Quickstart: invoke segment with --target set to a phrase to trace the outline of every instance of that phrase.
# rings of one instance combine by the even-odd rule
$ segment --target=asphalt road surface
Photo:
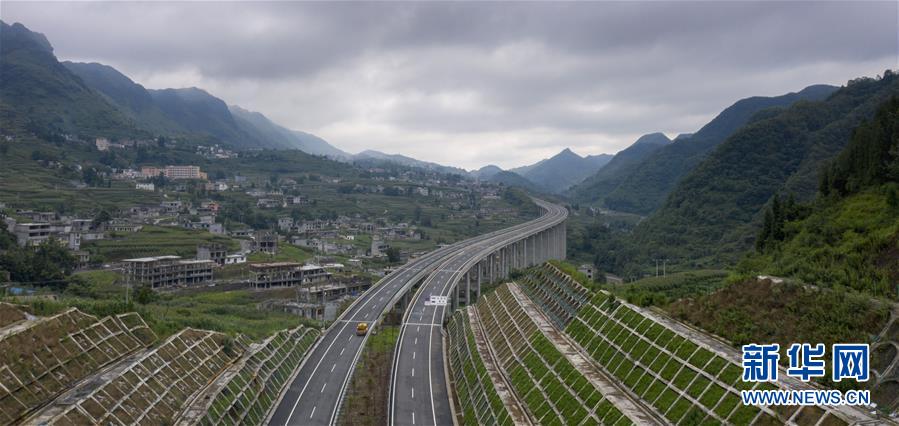
[[[547,227],[558,223],[568,215],[564,208],[541,202],[547,212],[540,218],[515,229],[478,242],[474,242],[448,256],[435,271],[430,274],[415,296],[405,316],[395,354],[395,360],[392,373],[389,415],[391,425],[451,425],[453,421],[444,367],[442,325],[447,306],[435,306],[428,303],[431,295],[450,296],[453,287],[471,266],[498,249]]]
[[[309,354],[283,395],[268,423],[278,425],[328,425],[336,422],[340,405],[353,371],[368,337],[355,336],[355,327],[360,322],[373,323],[416,283],[462,251],[484,241],[492,241],[499,236],[522,232],[545,219],[546,215],[539,219],[502,230],[480,236],[438,249],[408,263],[381,280],[378,284],[367,291],[348,309],[338,319],[325,333]],[[448,404],[442,366],[442,346],[436,346],[435,354],[439,359],[439,369],[443,392],[440,404]],[[430,339],[439,344],[441,340],[440,326],[430,327],[435,335]],[[447,276],[437,272],[437,276],[444,280]]]

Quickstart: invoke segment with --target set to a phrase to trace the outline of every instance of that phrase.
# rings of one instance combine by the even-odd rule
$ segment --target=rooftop
[[[174,260],[181,259],[181,256],[171,255],[166,255],[162,256],[146,257],[140,258],[124,259],[123,262],[140,263],[150,262],[164,260]]]

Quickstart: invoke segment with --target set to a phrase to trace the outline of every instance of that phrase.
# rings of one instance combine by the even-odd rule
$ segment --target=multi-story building
[[[206,173],[203,173],[198,166],[165,166],[165,176],[170,179],[200,179],[204,180],[207,178]]]
[[[18,244],[21,246],[26,246],[37,245],[49,239],[53,233],[53,226],[49,223],[38,223],[31,222],[27,223],[17,223],[13,226],[12,233],[16,236]]]
[[[164,169],[158,167],[150,166],[142,166],[140,172],[141,176],[145,178],[150,178],[157,177],[164,174]]]
[[[192,179],[207,180],[207,174],[201,171],[198,166],[184,165],[170,165],[163,168],[151,166],[145,166],[141,167],[141,176],[148,178],[155,177],[162,175],[169,179],[177,180],[178,179]]]
[[[179,200],[173,200],[171,201],[164,201],[160,203],[161,208],[167,213],[177,213],[183,208],[183,203]]]
[[[211,281],[214,262],[207,260],[182,260],[180,256],[162,256],[128,259],[123,261],[127,278],[135,282],[148,284],[154,288],[160,288],[180,286],[189,286],[202,284]]]
[[[268,263],[250,264],[251,281],[256,288],[285,287],[329,281],[332,275],[322,266],[314,265],[302,265],[298,263],[290,262],[277,262],[273,263]]]
[[[278,220],[278,226],[280,230],[285,231],[289,231],[291,227],[292,227],[294,223],[294,219],[291,217],[279,217]]]
[[[213,243],[202,244],[197,247],[197,260],[210,260],[221,266],[225,265],[227,256],[227,252],[226,248],[223,244]]]
[[[257,231],[254,236],[254,249],[257,251],[273,255],[277,253],[278,238],[276,234],[266,231]]]
[[[372,257],[378,257],[384,255],[389,247],[389,245],[385,241],[378,239],[380,238],[373,237],[371,242],[370,255]]]

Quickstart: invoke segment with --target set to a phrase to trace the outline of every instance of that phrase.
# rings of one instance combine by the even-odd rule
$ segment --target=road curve
[[[433,295],[449,296],[453,287],[472,266],[496,250],[518,240],[561,223],[567,216],[567,211],[562,207],[536,200],[546,212],[540,218],[483,240],[470,243],[446,257],[435,271],[431,273],[419,289],[405,315],[394,357],[391,379],[389,414],[389,425],[448,425],[453,423],[444,368],[442,328],[446,306],[431,306],[424,303]]]
[[[354,369],[368,336],[362,337],[355,336],[355,325],[362,321],[373,323],[385,312],[389,310],[416,283],[430,274],[453,255],[475,244],[530,226],[533,221],[493,232],[438,249],[409,262],[381,280],[358,299],[328,328],[307,356],[281,396],[267,423],[277,425],[324,425],[336,423],[341,402]]]

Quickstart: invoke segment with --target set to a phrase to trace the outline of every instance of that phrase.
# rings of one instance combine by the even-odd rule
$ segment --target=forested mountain
[[[350,155],[332,146],[322,139],[314,135],[285,128],[273,122],[261,113],[247,110],[237,106],[229,106],[229,110],[239,126],[249,133],[256,133],[267,140],[275,142],[284,147],[292,149],[298,149],[309,154],[326,156],[337,159],[344,159]]]
[[[103,97],[92,90],[78,77],[57,61],[50,43],[43,34],[33,32],[17,22],[11,26],[0,20],[0,73],[2,80],[0,87],[0,120],[4,131],[11,127],[28,128],[35,133],[44,134],[51,132],[81,134],[87,136],[106,136],[133,135],[138,131],[128,118]]]
[[[254,126],[250,126],[234,117],[225,102],[201,89],[193,87],[192,88],[149,90],[154,101],[167,116],[189,132],[210,135],[227,145],[241,149],[264,148],[286,149],[291,147],[281,139],[272,139],[265,134],[261,133]]]
[[[479,179],[486,180],[492,177],[498,173],[504,171],[496,165],[488,165],[476,170],[471,171],[470,174],[475,177]]]
[[[822,100],[838,89],[834,86],[822,85],[812,85],[799,92],[773,97],[752,97],[740,100],[724,110],[693,135],[679,135],[674,142],[654,152],[623,178],[619,185],[608,193],[603,199],[604,205],[610,209],[640,214],[648,214],[661,206],[668,195],[682,177],[691,170],[712,150],[738,129],[750,121],[758,112],[768,108],[788,106],[800,100]]]
[[[731,263],[744,251],[752,246],[765,207],[777,193],[790,194],[800,201],[812,198],[816,194],[817,171],[845,147],[854,129],[865,119],[873,116],[877,106],[899,92],[899,80],[890,72],[881,79],[863,78],[854,80],[824,101],[800,101],[785,109],[774,111],[740,129],[708,155],[704,160],[680,181],[661,209],[635,228],[632,242],[635,247],[634,257],[643,259],[658,256],[681,259],[683,263],[719,265]]]
[[[600,200],[616,188],[627,175],[640,165],[643,160],[656,151],[672,142],[663,133],[652,133],[641,137],[627,148],[619,152],[605,165],[594,174],[583,181],[569,189],[570,196],[577,201],[591,203]]]
[[[603,154],[582,157],[567,148],[550,158],[542,160],[534,164],[513,169],[511,171],[525,178],[538,187],[545,191],[552,193],[558,193],[563,191],[599,170],[611,159],[610,155]]]
[[[61,64],[80,78],[86,85],[106,98],[137,125],[151,132],[170,135],[187,133],[186,129],[171,119],[156,103],[149,91],[112,67],[97,63],[79,63],[66,61]]]
[[[539,192],[540,190],[532,182],[516,173],[509,171],[499,171],[488,178],[487,180],[491,182],[500,183],[507,186],[523,188],[533,192]]]
[[[351,155],[335,147],[321,137],[308,133],[296,130],[291,130],[293,138],[298,141],[301,150],[314,155],[323,155],[334,159],[347,160]]]
[[[261,114],[240,109],[240,114],[234,114],[223,101],[198,88],[148,90],[112,67],[96,63],[59,62],[54,55],[51,44],[42,34],[31,31],[18,22],[10,26],[3,21],[0,30],[0,69],[4,80],[0,88],[0,116],[4,127],[28,128],[33,133],[45,135],[67,133],[86,137],[137,138],[160,136],[174,136],[206,142],[216,142],[236,149],[299,149],[311,154],[342,157],[346,154],[314,135],[286,129],[270,121]]]
[[[463,169],[415,159],[410,157],[398,154],[387,154],[379,151],[371,150],[366,150],[352,156],[351,160],[357,163],[364,163],[376,164],[379,162],[384,162],[397,164],[408,167],[412,167],[435,171],[448,174],[468,175],[468,172]]]
[[[599,154],[597,155],[588,155],[583,157],[586,162],[596,168],[594,170],[598,170],[607,164],[614,156],[610,154]]]
[[[756,252],[742,261],[738,269],[747,272],[758,271],[797,278],[816,285],[850,287],[879,296],[899,296],[895,283],[899,282],[899,98],[894,97],[882,105],[873,119],[865,122],[853,132],[850,142],[838,157],[823,167],[819,182],[820,191],[816,200],[807,204],[795,202],[792,198],[775,198],[766,210],[756,242]]]

